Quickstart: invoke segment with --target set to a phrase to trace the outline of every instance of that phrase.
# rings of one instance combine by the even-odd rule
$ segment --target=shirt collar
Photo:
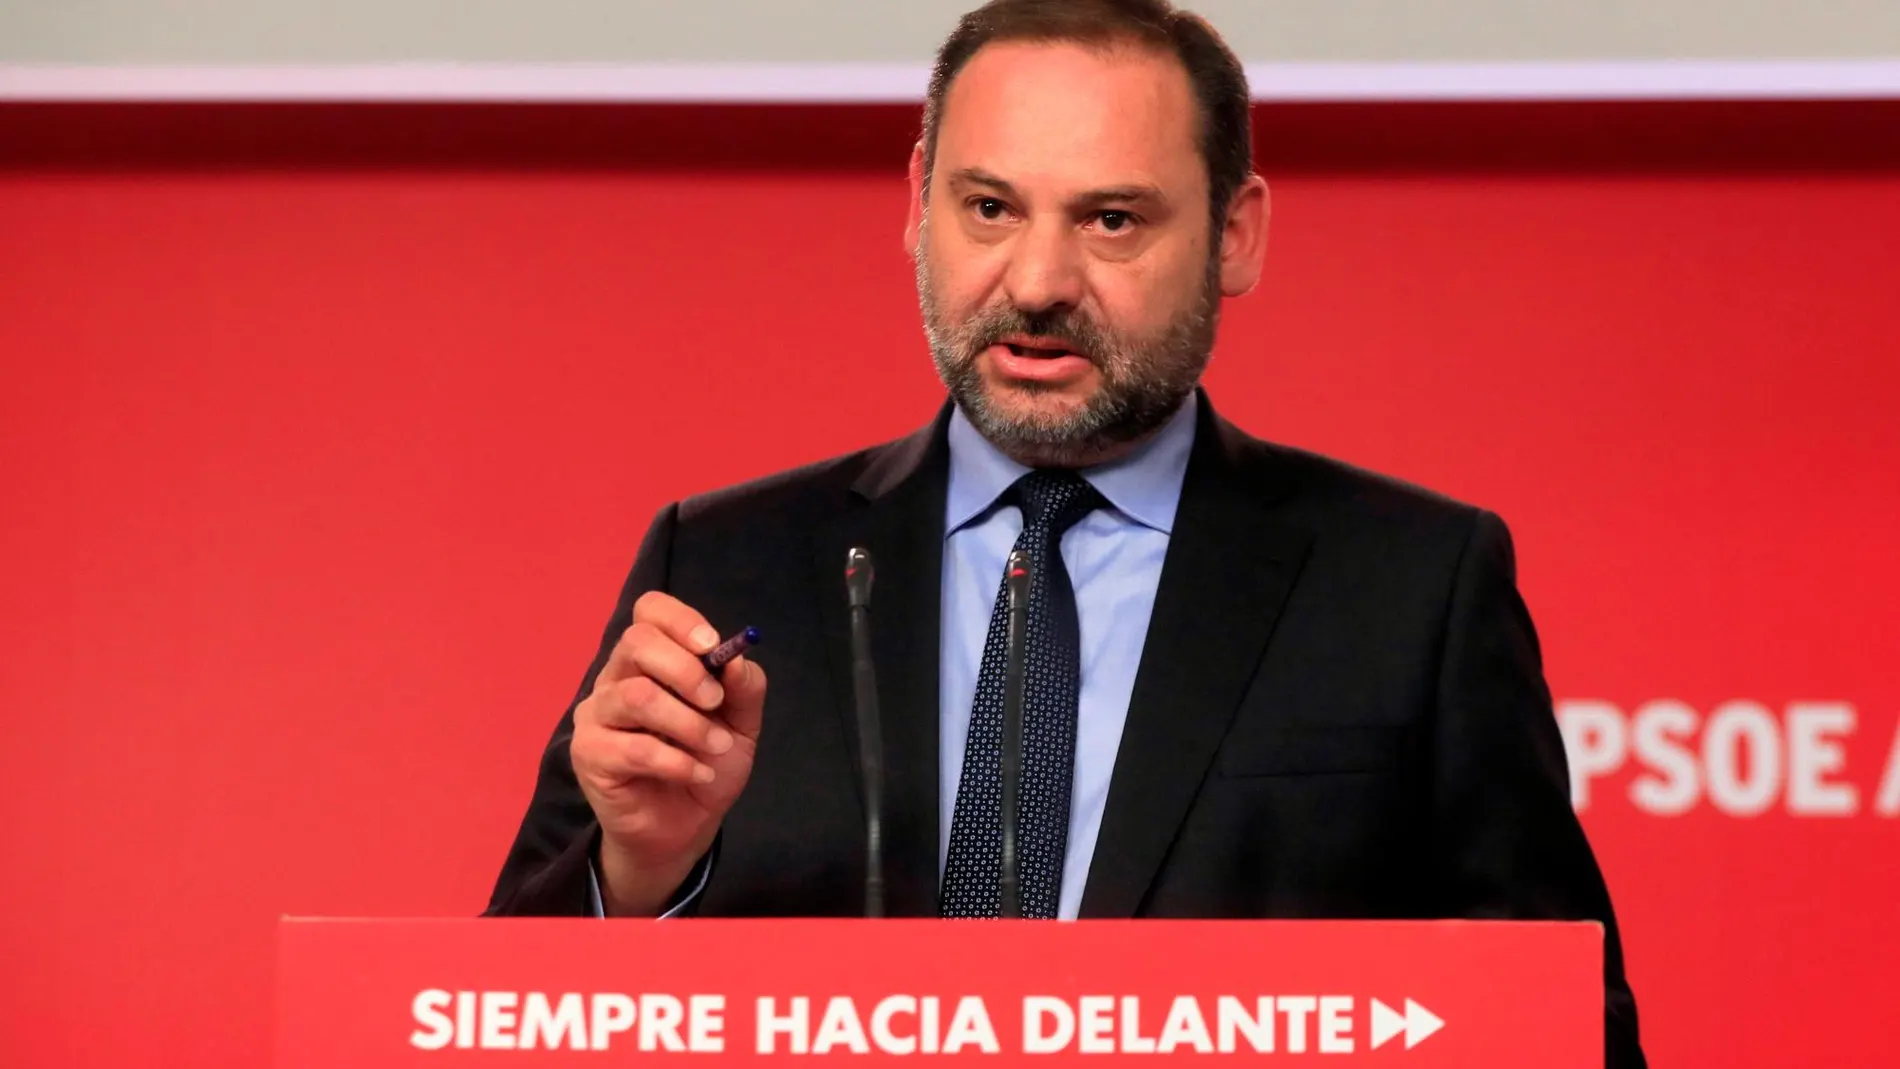
[[[1195,434],[1197,395],[1192,392],[1159,432],[1127,456],[1079,472],[1114,508],[1134,522],[1170,535]],[[953,412],[947,432],[950,455],[946,523],[946,537],[988,512],[1005,491],[1031,469],[1011,459],[984,438],[959,407]]]

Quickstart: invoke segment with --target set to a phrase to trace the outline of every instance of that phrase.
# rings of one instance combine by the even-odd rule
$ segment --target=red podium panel
[[[601,921],[597,920],[285,921],[280,930],[277,1069],[601,1065],[653,1061],[716,1064],[767,1059],[951,1057],[1007,1064],[1069,1060],[1271,1058],[1276,1062],[1391,1066],[1395,1069],[1598,1069],[1602,1064],[1602,933],[1598,925],[1506,922],[1041,922],[782,920]]]

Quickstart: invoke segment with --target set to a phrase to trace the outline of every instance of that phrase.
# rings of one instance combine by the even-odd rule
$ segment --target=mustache
[[[1027,312],[1014,307],[1005,306],[991,309],[975,317],[966,325],[969,341],[967,355],[971,357],[1010,336],[1025,335],[1061,340],[1074,352],[1096,363],[1113,352],[1114,340],[1088,316],[1076,309],[1056,309]]]

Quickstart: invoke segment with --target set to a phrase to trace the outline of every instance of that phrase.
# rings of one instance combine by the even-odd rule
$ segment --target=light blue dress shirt
[[[1078,915],[1195,434],[1196,398],[1192,395],[1159,433],[1127,457],[1079,472],[1111,506],[1091,513],[1062,536],[1061,553],[1074,589],[1079,621],[1081,680],[1069,830],[1057,916],[1069,921]],[[950,454],[941,586],[939,873],[945,863],[981,659],[1007,556],[1022,528],[1021,510],[998,500],[1028,470],[986,441],[958,408],[947,429]],[[697,898],[710,874],[703,862],[695,876],[696,887],[667,917]],[[590,889],[593,914],[602,914],[597,881]]]
[[[1159,433],[1127,457],[1079,472],[1109,502],[1064,533],[1060,551],[1074,589],[1079,621],[1081,677],[1069,828],[1058,907],[1060,919],[1074,919],[1079,911],[1195,433],[1195,396],[1191,396]],[[950,460],[942,582],[940,697],[940,873],[945,862],[981,660],[1006,560],[1023,526],[1020,509],[997,501],[1029,469],[1007,457],[980,435],[959,408],[948,428]]]

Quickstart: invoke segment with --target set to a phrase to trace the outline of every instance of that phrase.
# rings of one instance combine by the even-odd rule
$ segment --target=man
[[[893,443],[665,508],[647,534],[585,683],[547,748],[535,796],[491,901],[490,914],[854,915],[863,909],[862,830],[842,568],[849,546],[867,546],[877,560],[877,663],[886,731],[888,895],[893,914],[983,917],[997,912],[1003,565],[1013,547],[1032,559],[1021,836],[1023,909],[1032,917],[1590,917],[1607,925],[1607,1031],[1612,1064],[1643,1064],[1608,893],[1568,800],[1565,762],[1505,526],[1492,514],[1324,458],[1255,440],[1218,417],[1196,386],[1211,352],[1221,297],[1244,295],[1260,277],[1269,194],[1252,169],[1247,87],[1239,64],[1207,24],[1158,0],[996,0],[963,19],[940,53],[911,170],[907,232],[929,344],[952,401],[929,427]],[[720,637],[710,622],[758,625],[768,637],[772,679],[748,656],[711,678],[698,660]]]

